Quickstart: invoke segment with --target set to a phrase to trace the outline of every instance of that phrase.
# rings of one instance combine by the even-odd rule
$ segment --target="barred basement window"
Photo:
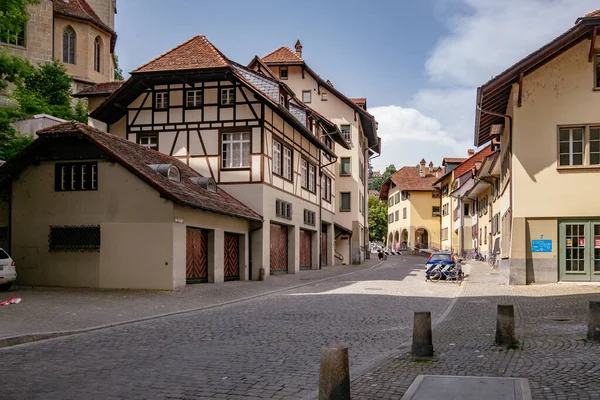
[[[97,162],[88,162],[84,163],[55,163],[55,191],[80,191],[97,190],[98,183]]]
[[[316,222],[316,213],[312,211],[304,209],[304,223],[308,225],[315,226]]]
[[[282,200],[277,199],[276,202],[276,217],[288,219],[292,220],[292,204],[288,202],[286,202]]]
[[[94,252],[100,250],[100,226],[50,226],[49,235],[49,251],[54,252]]]

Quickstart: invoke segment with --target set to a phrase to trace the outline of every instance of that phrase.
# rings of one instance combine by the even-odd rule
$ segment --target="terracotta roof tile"
[[[262,58],[262,61],[267,64],[295,64],[304,63],[304,60],[288,47],[286,46],[282,46]]]
[[[103,29],[114,34],[114,31],[103,22],[86,0],[53,0],[54,8],[55,13],[66,16],[89,21],[99,26]]]
[[[202,176],[187,165],[176,158],[151,150],[132,142],[101,131],[79,122],[71,121],[36,132],[39,137],[32,146],[41,141],[70,137],[87,139],[126,168],[174,202],[181,205],[252,220],[262,220],[262,217],[220,188],[215,192],[205,189],[189,178]],[[181,177],[180,182],[174,182],[148,166],[152,164],[173,164],[179,169]],[[0,179],[2,174],[3,169],[0,172]],[[6,168],[10,163],[2,167]]]
[[[362,106],[366,104],[367,99],[365,98],[350,98],[351,101],[360,106]]]
[[[461,163],[468,159],[466,158],[457,158],[445,157],[443,160],[444,163]]]
[[[169,71],[204,69],[226,67],[230,66],[229,60],[215,47],[208,41],[204,35],[198,35],[170,50],[133,71],[133,73],[144,72]]]
[[[436,174],[427,173],[425,177],[421,178],[419,174],[419,167],[409,167],[407,166],[402,168],[391,176],[391,180],[403,191],[432,191],[437,190],[432,186],[436,180]]]
[[[118,81],[108,82],[104,82],[89,86],[81,90],[72,96],[79,97],[87,97],[103,95],[109,95],[119,88],[126,81],[120,80]]]
[[[593,11],[585,15],[586,18],[596,17],[600,17],[600,9]]]
[[[469,171],[474,167],[476,162],[483,162],[484,159],[492,153],[492,146],[488,145],[483,149],[466,160],[453,170],[454,174],[454,179],[456,179]]]

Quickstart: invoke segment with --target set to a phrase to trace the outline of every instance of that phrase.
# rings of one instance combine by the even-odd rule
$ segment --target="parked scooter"
[[[384,251],[383,248],[380,248],[378,251],[378,259],[381,260],[387,260],[387,255]]]

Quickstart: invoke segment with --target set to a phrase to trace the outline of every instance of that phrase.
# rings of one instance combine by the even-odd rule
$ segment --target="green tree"
[[[387,202],[379,200],[379,198],[373,195],[369,195],[368,200],[369,213],[368,216],[369,220],[368,222],[370,235],[372,239],[378,241],[387,235],[387,227],[388,209]]]
[[[114,80],[124,80],[123,73],[123,72],[119,65],[119,60],[117,55],[115,53],[114,57],[115,61]]]
[[[29,14],[27,8],[31,5],[39,3],[39,0],[0,0],[0,26],[1,27],[0,33],[2,41],[10,43],[9,36],[20,33],[29,19]]]
[[[397,172],[396,167],[392,164],[390,164],[386,169],[380,178],[375,178],[369,185],[369,190],[375,190],[379,191],[383,182],[390,176],[394,173]]]

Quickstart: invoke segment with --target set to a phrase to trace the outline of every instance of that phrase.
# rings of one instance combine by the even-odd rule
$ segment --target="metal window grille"
[[[50,226],[49,235],[49,251],[54,252],[94,252],[100,250],[100,226]]]

